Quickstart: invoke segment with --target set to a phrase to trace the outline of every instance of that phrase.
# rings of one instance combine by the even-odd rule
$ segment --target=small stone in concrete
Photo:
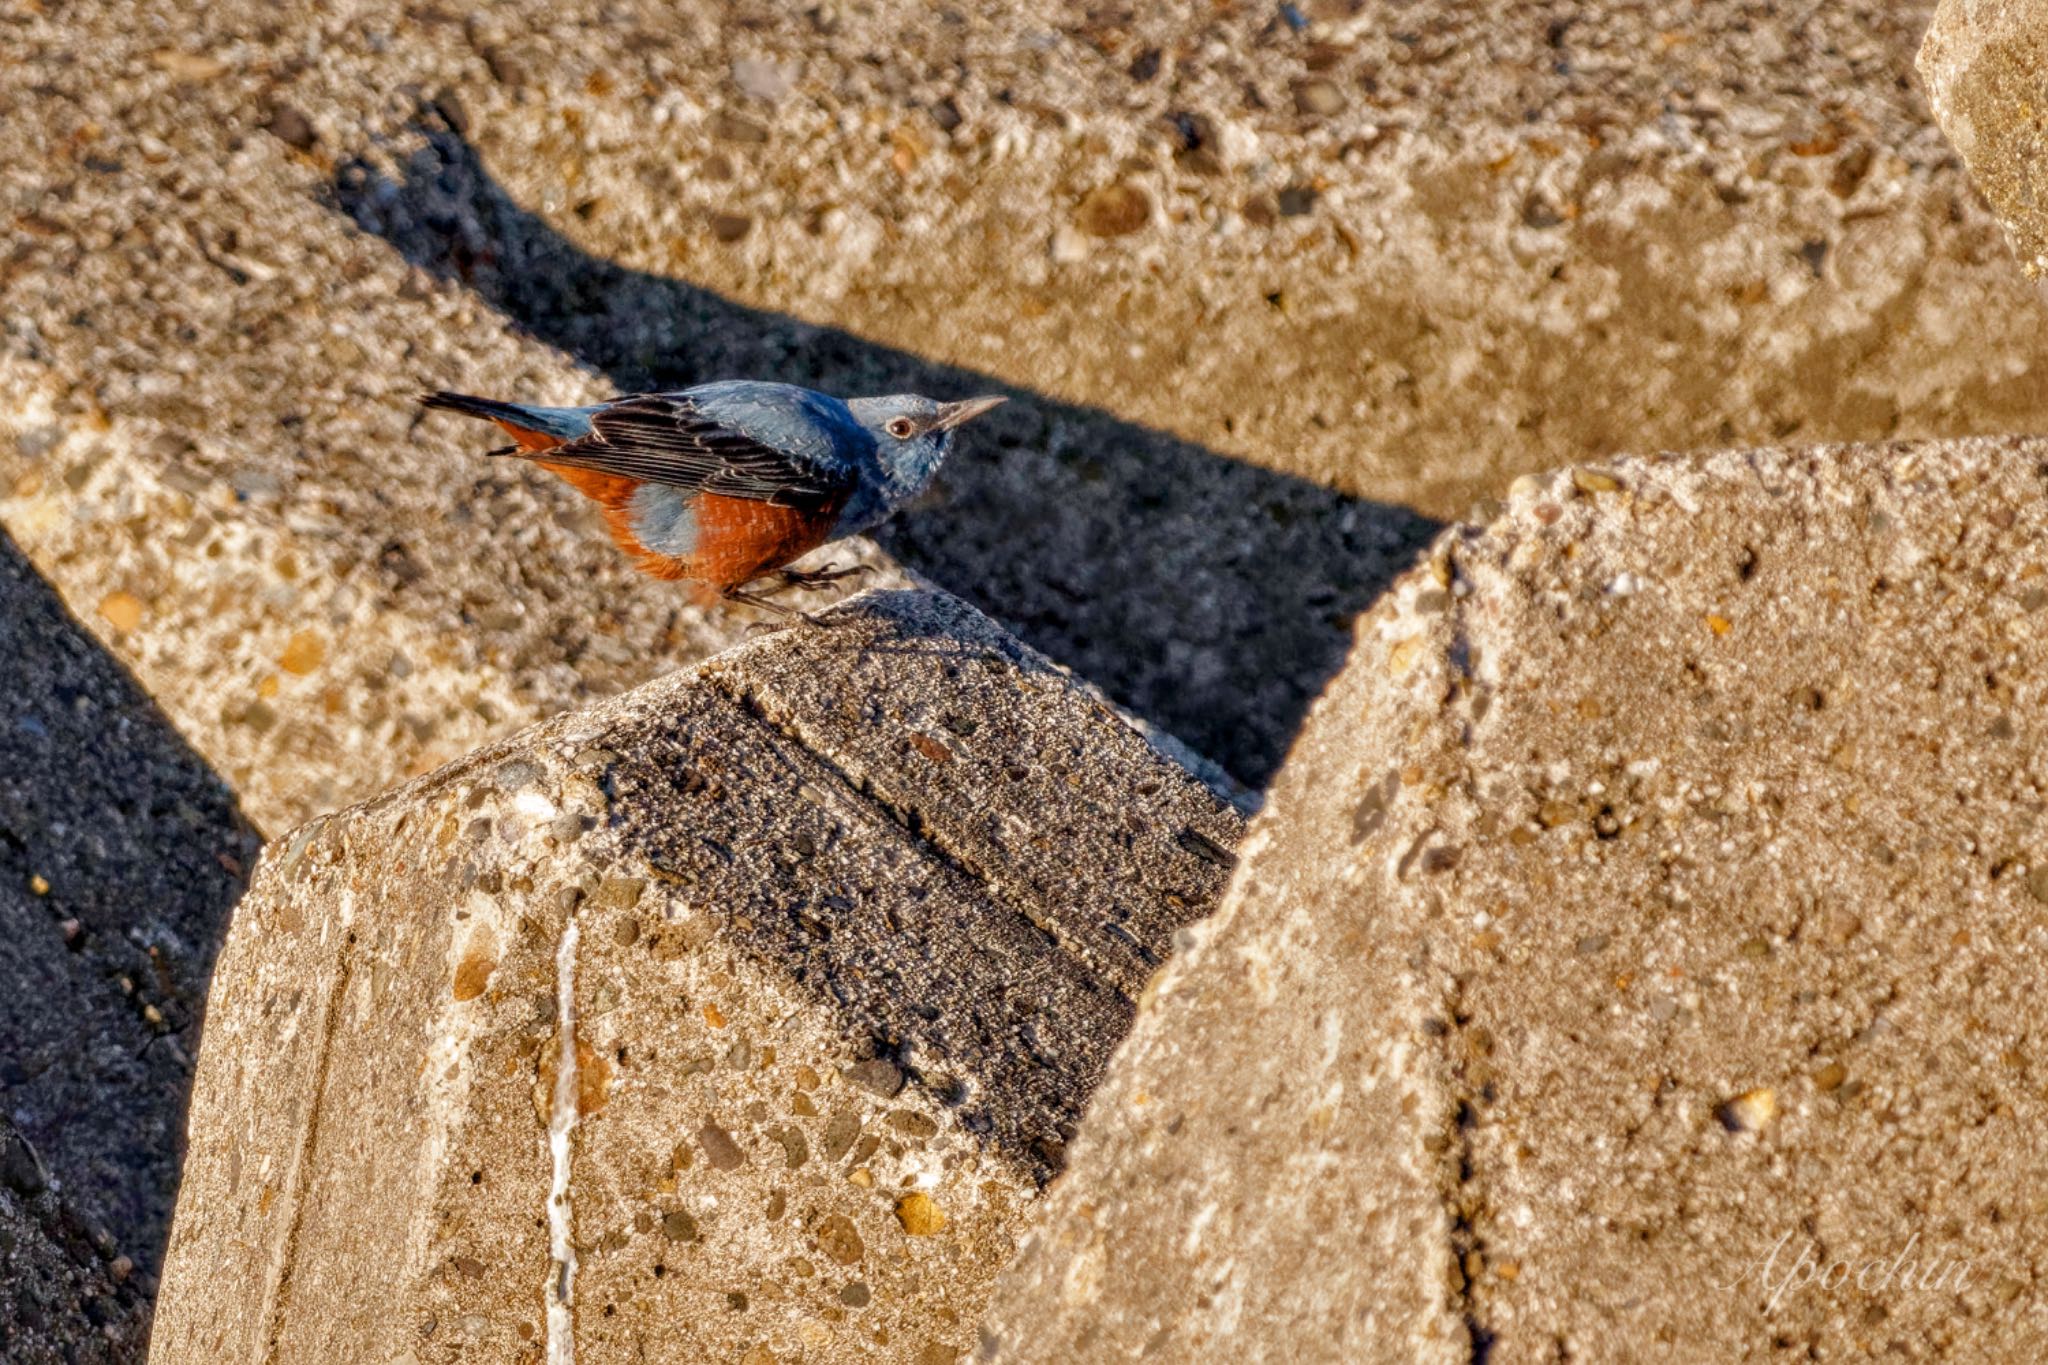
[[[883,1098],[892,1097],[902,1089],[905,1080],[902,1071],[885,1060],[874,1059],[857,1063],[843,1073],[848,1082]]]

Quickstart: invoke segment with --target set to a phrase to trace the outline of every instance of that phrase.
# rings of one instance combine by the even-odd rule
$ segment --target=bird
[[[421,396],[421,406],[493,421],[516,442],[487,453],[531,460],[601,506],[611,536],[636,569],[658,579],[695,581],[725,599],[812,621],[770,597],[788,588],[814,589],[865,570],[864,566],[795,571],[786,566],[821,545],[872,529],[925,489],[948,454],[958,427],[1006,401],[999,395],[945,402],[913,394],[844,399],[788,383],[727,379],[672,391],[633,394],[582,407],[543,406],[438,390]],[[754,586],[772,576],[772,588]]]

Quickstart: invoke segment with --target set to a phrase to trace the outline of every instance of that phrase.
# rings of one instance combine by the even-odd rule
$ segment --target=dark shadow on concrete
[[[0,533],[0,1104],[107,1254],[127,1254],[147,1277],[160,1263],[177,1189],[186,1108],[210,968],[260,842],[225,783],[193,752],[119,662],[107,654],[6,536]]]
[[[335,205],[423,269],[466,286],[538,337],[603,372],[622,390],[676,387],[724,377],[777,378],[847,395],[911,390],[943,397],[1006,391],[1013,401],[970,429],[943,472],[933,498],[878,534],[892,554],[1000,619],[1028,642],[1211,756],[1255,788],[1270,778],[1312,698],[1345,656],[1348,620],[1406,566],[1437,525],[1404,508],[1353,499],[1121,420],[823,327],[736,304],[700,287],[593,258],[507,195],[464,139],[429,112],[420,127],[428,142],[392,180],[359,161],[340,168]]]
[[[608,820],[619,854],[717,917],[717,938],[745,953],[852,1044],[859,1058],[886,1060],[997,1158],[1042,1184],[1052,1178],[1146,986],[1184,925],[1212,913],[1227,887],[1244,826],[1238,817],[1194,789],[1074,681],[963,601],[941,592],[885,590],[862,594],[823,619],[725,660],[601,736]]]
[[[117,1276],[112,1259],[98,1243],[91,1226],[53,1189],[38,1157],[5,1116],[0,1113],[0,1359],[17,1365],[136,1365],[146,1359],[151,1305],[136,1274]]]

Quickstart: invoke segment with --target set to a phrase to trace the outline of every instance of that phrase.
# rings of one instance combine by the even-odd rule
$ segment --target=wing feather
[[[686,393],[637,395],[605,406],[591,415],[591,434],[544,451],[545,461],[686,489],[792,507],[820,507],[845,497],[854,482],[852,470],[830,468],[814,458],[784,450],[717,421]]]

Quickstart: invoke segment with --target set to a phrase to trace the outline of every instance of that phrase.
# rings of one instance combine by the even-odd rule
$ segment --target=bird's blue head
[[[879,463],[889,486],[889,500],[893,505],[914,496],[926,486],[949,451],[955,430],[963,423],[990,410],[1007,400],[999,395],[943,403],[917,394],[848,399],[846,406],[860,426],[873,438]]]

